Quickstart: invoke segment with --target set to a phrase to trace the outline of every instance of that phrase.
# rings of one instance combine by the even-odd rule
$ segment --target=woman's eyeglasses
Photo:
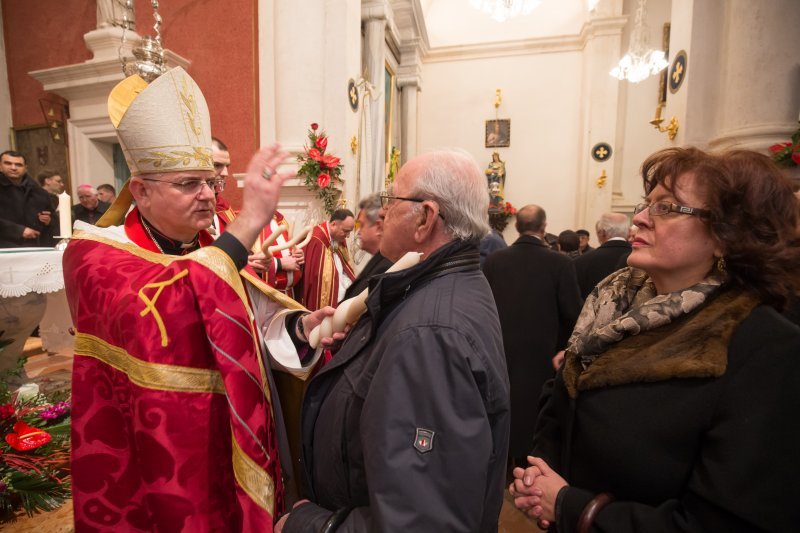
[[[679,205],[666,201],[658,201],[650,204],[642,203],[635,206],[633,211],[634,215],[639,214],[647,208],[650,216],[663,216],[671,213],[675,213],[703,217],[710,216],[711,212],[705,209]]]

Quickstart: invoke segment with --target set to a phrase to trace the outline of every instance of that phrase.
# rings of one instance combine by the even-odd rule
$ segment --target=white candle
[[[72,234],[71,208],[72,208],[70,196],[65,192],[58,195],[58,205],[60,228],[60,237],[65,238],[70,238]]]

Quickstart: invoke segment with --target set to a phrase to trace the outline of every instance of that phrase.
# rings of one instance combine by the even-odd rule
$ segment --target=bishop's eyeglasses
[[[223,191],[225,187],[225,180],[216,178],[201,179],[195,178],[189,178],[179,181],[175,181],[146,177],[141,177],[142,180],[167,183],[174,187],[184,194],[196,195],[200,192],[204,184],[208,186],[212,191],[217,193]]]

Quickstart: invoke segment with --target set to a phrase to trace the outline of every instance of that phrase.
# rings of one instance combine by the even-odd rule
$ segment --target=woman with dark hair
[[[530,466],[516,469],[510,490],[519,509],[560,532],[705,531],[797,531],[800,523],[800,460],[796,457],[800,438],[800,329],[778,313],[799,287],[800,248],[795,237],[799,206],[789,182],[766,156],[743,150],[714,155],[695,148],[672,148],[653,154],[643,165],[645,200],[635,208],[634,224],[638,226],[627,268],[608,276],[589,295],[570,340],[564,366],[545,389],[544,406],[538,420]]]

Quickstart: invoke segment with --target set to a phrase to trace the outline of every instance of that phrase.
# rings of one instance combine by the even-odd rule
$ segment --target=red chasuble
[[[216,247],[202,248],[183,257],[162,255],[145,232],[135,209],[126,219],[125,234],[134,243],[120,242],[121,228],[76,232],[63,257],[66,288],[76,332],[73,377],[72,475],[76,531],[272,531],[273,518],[283,509],[283,491],[270,389],[244,285],[231,259]],[[202,231],[201,242],[206,245],[212,238]],[[103,232],[116,232],[117,237],[105,237]]]
[[[350,264],[349,257],[345,245],[339,246],[333,251],[327,224],[323,222],[313,229],[312,237],[305,249],[304,279],[303,286],[303,302],[308,309],[313,311],[329,305],[335,307],[338,303],[339,277],[334,260],[334,252],[340,257],[344,273],[351,281],[356,278]]]
[[[263,275],[253,274],[263,279],[270,286],[292,298],[295,298],[294,288],[300,281],[302,274],[302,270],[289,272],[276,269],[277,265],[275,259],[281,259],[291,256],[291,248],[274,252],[268,271]],[[285,221],[285,217],[280,213],[276,211],[274,216],[269,225],[263,229],[253,247],[253,251],[260,251],[263,244],[272,233],[277,230],[280,224]],[[219,232],[224,231],[227,225],[231,223],[236,216],[236,212],[231,209],[229,204],[220,202],[218,197],[216,212],[220,225]],[[278,237],[274,244],[280,245],[290,241],[289,231],[283,231]]]

